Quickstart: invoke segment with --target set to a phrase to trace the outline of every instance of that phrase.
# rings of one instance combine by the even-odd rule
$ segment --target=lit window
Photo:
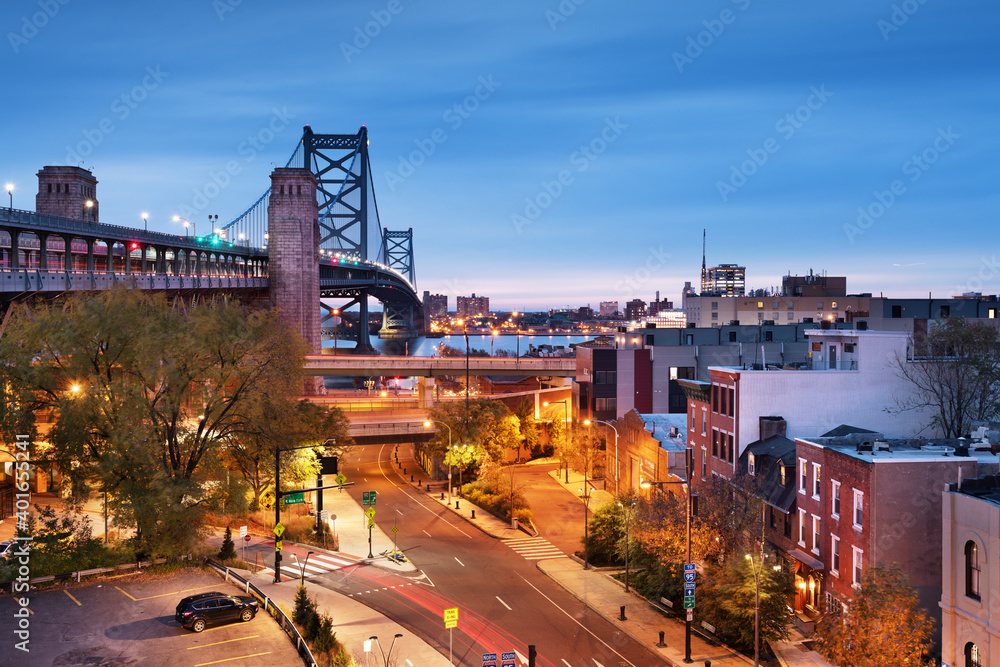
[[[804,547],[806,544],[805,538],[806,532],[806,515],[805,510],[799,508],[798,512],[799,524],[799,534],[798,541],[799,545]]]
[[[980,601],[980,567],[978,553],[978,547],[976,543],[970,540],[965,544],[965,563],[966,585],[966,596]]]
[[[759,309],[763,309],[764,305],[764,302],[760,301],[756,304]]]
[[[832,510],[831,515],[835,518],[839,518],[841,506],[840,505],[840,482],[836,481],[832,481],[831,484]]]
[[[857,547],[852,547],[853,553],[853,577],[852,584],[857,587],[860,586],[862,577],[863,557],[863,551]]]
[[[753,453],[749,453],[748,458],[748,471],[750,475],[755,475],[755,457]]]
[[[964,653],[965,655],[965,667],[982,667],[979,648],[976,644],[970,642],[965,645]]]
[[[813,463],[813,491],[812,495],[814,499],[819,499],[821,491],[821,465]]]
[[[840,564],[840,538],[835,535],[831,535],[831,573],[839,576]]]
[[[863,501],[864,493],[858,489],[854,489],[854,509],[853,513],[854,521],[854,527],[857,529],[862,529],[863,525]]]
[[[812,543],[812,552],[818,556],[820,552],[820,516],[812,515],[813,538]]]
[[[798,489],[800,493],[805,494],[807,486],[807,465],[806,460],[799,458],[799,487]]]

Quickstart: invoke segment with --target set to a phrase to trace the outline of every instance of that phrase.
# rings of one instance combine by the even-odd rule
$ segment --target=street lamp
[[[693,496],[690,482],[692,470],[693,449],[685,449],[685,461],[686,479],[659,481],[644,480],[640,482],[640,488],[646,488],[679,483],[684,485],[686,492],[686,563],[692,563],[691,548],[691,522],[693,511]],[[693,610],[687,610],[685,622],[685,662],[691,663],[691,623],[693,619]]]
[[[148,213],[144,211],[141,215],[142,218],[144,223],[144,231],[148,232]]]
[[[625,577],[624,581],[625,587],[625,593],[629,592],[629,527],[631,516],[635,506],[635,500],[631,499],[626,511],[625,532]],[[621,502],[618,502],[619,506],[625,509],[626,506]]]
[[[449,433],[448,456],[448,503],[450,508],[451,503],[452,481],[452,460],[453,456],[452,447],[452,430],[448,424],[437,420],[425,420],[423,425],[427,428],[431,427],[431,423],[441,424],[447,428]]]
[[[187,235],[187,231],[190,225],[192,229],[192,235],[196,237],[196,223],[188,220],[177,215],[174,215],[172,219],[175,222],[179,222],[183,221],[183,225],[185,229],[185,235]]]
[[[464,453],[468,445],[462,445],[460,449],[459,445],[454,445],[453,450],[454,452],[458,452],[461,449],[462,455],[460,456],[460,460],[463,464],[459,466],[459,488],[458,493],[461,497],[462,489],[462,477],[464,465]]]
[[[564,435],[564,445],[561,449],[561,457],[565,458],[564,453],[566,448],[565,445],[565,441],[568,437],[569,433],[568,434],[569,423],[568,408],[567,401],[565,400],[551,402],[553,404],[561,403],[564,408],[564,421],[567,425],[567,431]],[[566,461],[566,483],[569,484],[569,465]],[[542,406],[549,406],[550,402],[544,402]]]
[[[520,330],[519,321],[517,321],[518,315],[519,315],[518,311],[514,311],[511,316],[515,319],[516,345],[516,357],[519,358],[519,338]]]
[[[752,554],[746,554],[745,558],[750,561],[751,567],[754,575],[755,583],[755,659],[754,663],[755,667],[759,667],[759,656],[760,608],[759,604],[760,600],[759,594],[760,592],[760,570],[755,563]],[[762,567],[763,563],[761,558],[760,566]]]
[[[492,337],[491,342],[491,357],[495,356],[494,355],[494,349],[496,337],[497,336],[499,332],[496,330],[492,330],[491,333]]]
[[[615,434],[615,463],[614,468],[615,490],[616,497],[620,492],[619,468],[618,447],[618,442],[619,434],[615,426],[608,422],[601,420],[592,419],[584,422],[585,424],[594,423],[604,424],[613,430]]]
[[[585,530],[584,543],[584,570],[589,569],[589,556],[588,552],[589,548],[589,502],[591,498],[589,482],[585,474],[584,485],[583,489],[580,489],[585,506],[585,519],[584,526]]]
[[[93,220],[93,210],[94,202],[88,199],[85,203],[86,210],[85,211],[85,218],[88,222]]]
[[[9,215],[12,216],[12,193],[14,189],[14,184],[8,182],[5,186],[9,196]]]
[[[379,650],[382,655],[383,660],[385,667],[389,667],[389,661],[391,656],[392,650],[397,639],[402,638],[403,634],[398,633],[394,635],[393,641],[387,654],[382,651],[380,643],[377,636],[371,636],[370,639],[374,641],[379,648]]]

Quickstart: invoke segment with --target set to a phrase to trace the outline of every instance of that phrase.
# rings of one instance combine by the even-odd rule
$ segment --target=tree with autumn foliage
[[[906,575],[897,563],[873,565],[865,569],[860,586],[850,603],[846,614],[834,612],[825,614],[817,626],[817,638],[820,652],[839,667],[882,667],[888,663],[898,667],[922,667],[929,664],[928,656],[932,645],[933,622],[919,605],[918,594],[909,584]]]

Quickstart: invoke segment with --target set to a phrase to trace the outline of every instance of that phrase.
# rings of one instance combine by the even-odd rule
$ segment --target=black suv
[[[239,620],[247,622],[254,618],[259,608],[257,599],[249,596],[233,596],[218,592],[210,592],[187,597],[181,600],[175,610],[175,618],[180,625],[195,632],[201,632],[210,624]]]

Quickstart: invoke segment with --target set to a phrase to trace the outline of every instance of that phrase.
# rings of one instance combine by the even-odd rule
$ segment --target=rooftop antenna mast
[[[703,255],[701,273],[701,288],[700,292],[704,293],[706,289],[706,231],[703,227]]]

